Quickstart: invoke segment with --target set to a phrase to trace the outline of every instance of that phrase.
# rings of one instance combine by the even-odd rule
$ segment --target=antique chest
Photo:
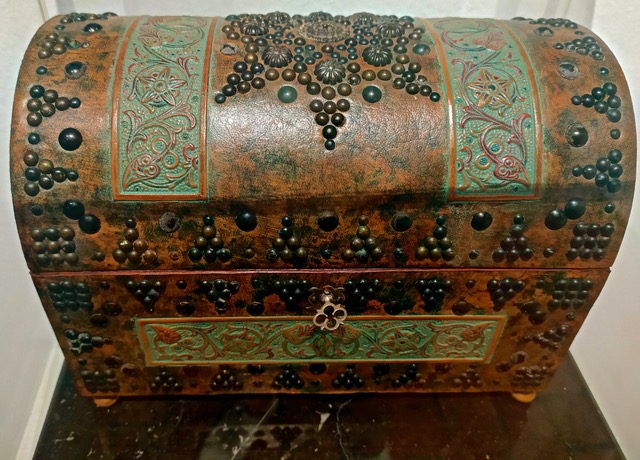
[[[123,17],[77,13],[51,19],[37,32],[25,55],[16,91],[11,138],[11,180],[20,240],[37,290],[81,394],[107,400],[123,395],[290,392],[503,391],[532,396],[552,377],[605,282],[627,225],[635,177],[636,135],[628,87],[616,58],[598,36],[567,19],[510,20],[424,19],[360,13],[347,17],[318,12],[305,17],[278,13],[221,17]]]

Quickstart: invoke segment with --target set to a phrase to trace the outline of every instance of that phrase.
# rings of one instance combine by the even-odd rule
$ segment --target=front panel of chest
[[[555,371],[607,277],[608,270],[563,271],[505,270],[492,272],[468,270],[413,271],[370,270],[327,272],[304,271],[176,273],[157,275],[139,273],[66,276],[34,276],[34,281],[81,393],[97,397],[167,393],[199,394],[226,391],[261,393],[277,392],[412,391],[497,391],[528,392],[538,390]]]

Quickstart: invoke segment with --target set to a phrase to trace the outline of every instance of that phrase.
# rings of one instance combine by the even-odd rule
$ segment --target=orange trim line
[[[445,54],[438,33],[428,19],[422,19],[433,39],[442,71],[446,94],[446,98],[448,106],[449,130],[449,149],[450,153],[449,166],[449,180],[447,185],[448,189],[447,194],[448,200],[452,200],[455,195],[455,184],[457,155],[456,150],[456,133],[454,123],[454,116],[453,95],[450,76]]]
[[[201,140],[199,165],[200,167],[200,196],[203,200],[207,198],[207,179],[208,151],[207,138],[209,125],[207,116],[209,103],[208,98],[210,82],[209,80],[210,76],[214,30],[219,19],[213,17],[208,32],[207,43],[205,51],[205,58],[202,83],[201,112],[200,141]]]
[[[377,268],[352,267],[336,269],[325,268],[319,269],[278,269],[268,268],[213,270],[166,270],[160,271],[138,270],[113,270],[46,272],[30,273],[33,279],[43,279],[67,277],[90,277],[94,278],[105,277],[122,277],[149,276],[156,277],[179,276],[250,275],[293,274],[321,275],[328,274],[332,275],[357,273],[362,274],[390,273],[397,274],[448,272],[479,272],[486,271],[486,267],[427,267],[405,268]],[[610,272],[610,267],[586,267],[582,268],[570,267],[492,267],[491,272],[506,272],[513,271],[555,273],[557,272],[578,271],[582,273],[593,272]]]
[[[536,131],[536,155],[537,159],[536,168],[536,186],[534,192],[534,196],[540,197],[542,174],[542,125],[539,96],[536,78],[533,72],[533,68],[529,57],[520,40],[515,34],[505,21],[499,23],[509,34],[517,45],[523,60],[525,63],[528,76],[531,83],[531,89],[534,107],[534,123]]]

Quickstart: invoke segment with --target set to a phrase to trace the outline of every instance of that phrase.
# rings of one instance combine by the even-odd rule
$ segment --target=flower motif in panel
[[[183,17],[142,18],[132,28],[129,40],[123,43],[121,61],[118,68],[119,78],[113,90],[116,110],[114,116],[114,157],[116,174],[113,179],[115,199],[141,199],[168,195],[176,199],[202,196],[204,192],[201,158],[204,154],[204,147],[201,143],[202,133],[201,106],[206,83],[208,57],[201,54],[207,46],[207,31],[211,19]]]
[[[155,319],[137,320],[142,347],[148,364],[175,364],[238,363],[254,361],[271,362],[306,362],[316,360],[338,360],[343,359],[367,361],[452,360],[459,359],[481,361],[489,359],[495,346],[495,338],[501,334],[504,324],[504,317],[495,316],[487,317],[460,318],[431,316],[422,316],[418,318],[400,317],[389,320],[356,318],[333,331],[323,330],[315,326],[309,318],[264,318],[252,321],[240,321],[236,318],[220,319],[195,318],[178,322]]]
[[[451,19],[437,21],[435,26],[440,32],[444,52],[449,60],[445,63],[453,77],[452,98],[454,114],[455,144],[453,148],[451,164],[454,182],[450,189],[450,197],[454,199],[481,199],[490,196],[527,199],[539,194],[540,154],[539,129],[535,121],[535,82],[526,71],[530,65],[526,54],[504,26],[496,22],[488,20],[479,20],[473,23]]]

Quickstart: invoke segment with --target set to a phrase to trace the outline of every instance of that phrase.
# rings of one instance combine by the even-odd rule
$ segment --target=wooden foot
[[[535,399],[537,394],[536,392],[524,393],[511,392],[511,396],[517,401],[523,403],[530,403]]]
[[[94,404],[98,407],[109,407],[113,405],[117,402],[119,398],[117,397],[112,398],[94,397],[93,400]]]

